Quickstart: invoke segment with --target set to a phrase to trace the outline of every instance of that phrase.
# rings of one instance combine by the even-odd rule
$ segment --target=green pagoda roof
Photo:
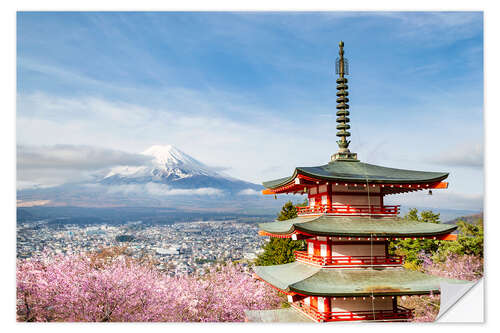
[[[298,217],[288,220],[263,223],[259,224],[259,228],[266,232],[279,235],[290,234],[297,230],[320,236],[341,236],[364,237],[424,237],[445,235],[454,231],[458,227],[453,225],[421,222],[397,217],[380,217],[382,218],[334,216],[322,215],[321,216],[305,217]]]
[[[429,172],[399,169],[380,166],[354,161],[336,160],[325,165],[313,167],[297,167],[292,176],[265,182],[263,182],[263,186],[270,189],[274,189],[287,184],[294,180],[298,174],[300,174],[317,179],[329,181],[367,182],[372,183],[405,183],[409,184],[416,183],[423,183],[438,182],[443,180],[448,177],[449,173],[437,172]]]
[[[420,295],[440,292],[440,282],[466,284],[469,282],[444,278],[402,268],[344,268],[340,269],[322,268],[297,262],[272,266],[255,266],[255,273],[261,278],[272,285],[286,292],[295,292],[306,295],[323,296],[369,296],[373,295],[382,296]]]

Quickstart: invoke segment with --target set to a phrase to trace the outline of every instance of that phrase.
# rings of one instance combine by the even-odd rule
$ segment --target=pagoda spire
[[[331,162],[338,160],[353,161],[357,161],[357,153],[351,153],[348,148],[350,141],[346,139],[351,135],[349,131],[350,127],[349,123],[350,121],[349,117],[348,92],[347,78],[344,76],[349,74],[348,61],[344,56],[344,42],[340,40],[339,47],[339,56],[336,61],[336,73],[339,76],[336,81],[337,83],[337,98],[336,102],[338,103],[336,107],[337,111],[337,117],[336,121],[338,124],[336,127],[338,131],[336,135],[340,139],[337,142],[339,148],[338,152],[331,157]]]

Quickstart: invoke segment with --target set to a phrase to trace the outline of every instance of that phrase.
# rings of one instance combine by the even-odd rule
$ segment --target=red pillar
[[[327,187],[327,207],[329,212],[331,212],[332,206],[332,184],[328,184]]]
[[[331,264],[332,248],[333,243],[332,241],[332,237],[327,237],[327,243],[326,241],[327,247],[326,255],[327,257],[326,263],[328,264]]]
[[[316,240],[314,240],[314,255],[319,256],[321,255],[320,244],[321,244],[320,241]]]
[[[325,297],[325,304],[324,309],[325,307],[325,312],[331,312],[331,298],[329,297]]]
[[[312,308],[317,310],[318,306],[317,307],[318,301],[318,297],[314,296],[310,297],[311,301],[310,300],[310,304]]]

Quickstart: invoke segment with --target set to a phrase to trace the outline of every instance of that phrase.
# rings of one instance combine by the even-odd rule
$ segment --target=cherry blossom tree
[[[153,266],[138,262],[124,256],[101,259],[86,255],[59,256],[53,257],[44,256],[40,258],[20,260],[17,265],[17,312],[19,321],[71,321],[100,322],[113,321],[126,322],[169,321],[200,321],[205,322],[228,321],[244,321],[244,310],[274,308],[278,306],[280,299],[276,292],[262,282],[254,279],[242,266],[229,263],[213,267],[202,276],[192,275],[171,277],[157,270]]]
[[[463,255],[451,254],[443,261],[433,260],[431,256],[422,252],[420,255],[422,262],[421,270],[426,273],[447,278],[471,281],[475,281],[479,279],[483,276],[483,258],[472,255]],[[414,321],[421,322],[433,322],[439,312],[440,300],[440,295],[431,295],[429,296],[414,296],[401,299],[401,305],[414,309]]]

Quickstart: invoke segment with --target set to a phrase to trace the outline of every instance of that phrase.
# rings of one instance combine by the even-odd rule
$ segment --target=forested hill
[[[474,223],[478,221],[480,218],[482,221],[483,217],[483,212],[480,213],[459,217],[449,221],[444,222],[444,223],[449,224],[455,224],[459,221],[463,221],[467,223]]]

